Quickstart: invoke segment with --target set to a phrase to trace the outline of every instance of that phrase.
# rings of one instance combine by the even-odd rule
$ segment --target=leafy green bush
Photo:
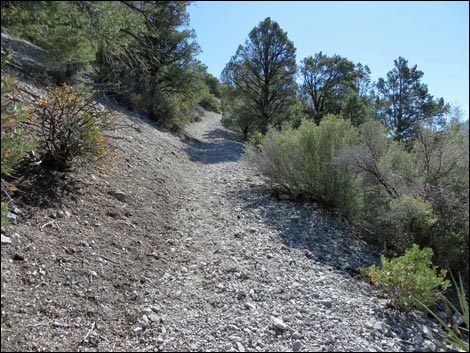
[[[254,130],[249,133],[247,141],[250,145],[255,146],[260,146],[262,143],[264,135],[258,130]]]
[[[432,260],[433,252],[431,248],[424,248],[420,250],[418,245],[414,244],[411,248],[407,250],[403,256],[390,260],[382,255],[381,259],[382,267],[378,268],[373,264],[368,270],[371,281],[381,287],[390,297],[395,306],[401,309],[409,309],[417,307],[416,299],[428,306],[433,305],[439,298],[440,293],[439,286],[443,292],[449,287],[450,283],[445,278],[447,271],[442,269],[438,275],[436,266],[432,266]]]
[[[208,87],[210,95],[211,94],[218,98],[221,98],[221,86],[219,80],[214,76],[209,73],[205,73],[203,77],[206,84]]]
[[[39,98],[35,112],[41,125],[42,148],[44,153],[44,163],[54,169],[65,169],[70,161],[75,157],[84,156],[95,161],[105,156],[107,152],[103,131],[112,125],[112,117],[110,113],[102,111],[89,92],[78,90],[65,84],[60,87],[48,90],[44,97]]]
[[[395,248],[403,251],[418,240],[423,241],[430,233],[431,228],[436,224],[437,219],[433,212],[431,203],[422,199],[408,195],[404,195],[397,199],[392,199],[389,204],[389,211],[380,216],[381,226],[389,239],[393,240],[393,244]]]
[[[174,130],[179,130],[186,124],[196,118],[195,113],[196,99],[188,95],[172,93],[173,94],[164,93],[156,94],[155,98],[151,101],[147,98],[144,102],[148,102],[144,109],[150,118],[165,127]]]
[[[214,96],[209,93],[208,93],[201,98],[200,105],[205,109],[218,113],[222,113],[221,107],[219,102]]]

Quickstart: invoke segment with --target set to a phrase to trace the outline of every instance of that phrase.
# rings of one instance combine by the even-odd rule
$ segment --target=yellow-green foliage
[[[374,265],[369,268],[368,271],[371,281],[381,287],[390,297],[395,306],[401,309],[410,309],[418,306],[416,299],[428,306],[434,304],[439,298],[440,290],[445,291],[451,283],[445,279],[446,275],[446,270],[441,270],[438,275],[436,267],[432,265],[433,250],[429,248],[424,248],[420,250],[418,245],[413,244],[413,246],[405,252],[405,255],[390,260],[382,255],[381,259],[382,267],[378,268]]]
[[[262,143],[264,135],[258,130],[254,130],[249,133],[248,136],[247,142],[251,145],[256,146],[260,146]]]
[[[41,125],[41,135],[46,162],[53,168],[63,169],[73,157],[84,156],[92,160],[96,160],[105,156],[107,151],[103,131],[113,123],[111,113],[103,112],[90,95],[65,84],[60,87],[49,89],[43,98],[39,98],[35,112]]]

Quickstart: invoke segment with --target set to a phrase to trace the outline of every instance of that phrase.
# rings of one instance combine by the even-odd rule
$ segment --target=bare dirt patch
[[[158,280],[167,261],[172,261],[161,248],[166,246],[165,239],[174,227],[172,220],[173,213],[180,205],[179,197],[182,191],[180,164],[188,157],[178,149],[181,143],[177,137],[157,129],[151,122],[130,113],[117,111],[117,130],[110,132],[110,141],[114,146],[117,159],[102,169],[92,165],[77,167],[66,173],[46,171],[32,173],[33,177],[15,194],[18,222],[2,232],[13,240],[11,245],[2,245],[1,269],[2,283],[2,350],[78,350],[91,349],[108,350],[119,341],[125,342],[138,313],[153,290],[158,287]]]

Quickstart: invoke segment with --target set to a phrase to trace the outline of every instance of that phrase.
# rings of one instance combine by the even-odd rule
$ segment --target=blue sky
[[[320,51],[328,55],[339,54],[354,62],[368,65],[372,72],[372,78],[375,82],[379,77],[384,77],[394,66],[393,61],[401,56],[407,59],[410,65],[416,65],[425,74],[421,81],[428,85],[429,91],[434,97],[442,97],[448,102],[456,104],[464,110],[468,119],[469,104],[469,3],[465,1],[447,2],[329,2],[281,1],[262,2],[250,1],[196,1],[189,6],[190,27],[196,30],[198,42],[203,52],[197,58],[208,66],[208,71],[218,78],[226,64],[234,54],[239,44],[244,44],[250,30],[267,17],[279,23],[297,49],[297,63],[307,56],[313,55]]]

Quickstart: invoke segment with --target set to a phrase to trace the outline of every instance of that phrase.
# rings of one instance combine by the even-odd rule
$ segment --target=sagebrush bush
[[[462,272],[467,280],[469,271],[469,223],[468,200],[469,181],[468,164],[468,131],[462,130],[462,125],[454,121],[441,130],[433,130],[428,127],[422,130],[414,143],[414,149],[410,150],[404,143],[392,140],[388,131],[379,121],[369,120],[356,129],[351,122],[333,116],[327,116],[317,126],[314,122],[302,120],[297,129],[289,128],[279,131],[271,129],[262,140],[262,153],[252,153],[253,159],[270,181],[273,188],[281,188],[294,193],[305,193],[339,210],[376,245],[380,244],[389,256],[401,255],[413,243],[434,249],[436,263],[443,268]]]
[[[428,306],[432,305],[438,300],[440,295],[449,287],[450,282],[445,279],[447,271],[443,270],[437,273],[437,267],[432,265],[432,260],[433,252],[431,248],[424,248],[420,250],[418,245],[413,244],[411,248],[407,250],[404,255],[390,260],[382,255],[381,260],[382,268],[377,268],[374,264],[366,271],[372,282],[376,284],[387,293],[395,306],[405,310],[420,307],[416,300]]]
[[[44,163],[54,169],[65,169],[70,161],[77,157],[86,157],[90,160],[95,161],[105,156],[107,152],[103,131],[112,126],[112,115],[108,112],[104,112],[94,100],[91,94],[65,84],[56,88],[49,88],[44,96],[38,100],[35,112],[41,127],[42,150],[44,154]]]
[[[308,194],[322,201],[329,206],[338,208],[346,213],[353,208],[356,201],[354,197],[355,183],[354,175],[337,164],[335,160],[336,152],[349,145],[354,144],[358,137],[358,132],[349,122],[331,115],[324,118],[318,126],[310,121],[303,121],[297,129],[288,129],[280,133],[270,130],[262,142],[263,157],[260,165],[263,171],[276,184],[283,185],[291,192]]]

